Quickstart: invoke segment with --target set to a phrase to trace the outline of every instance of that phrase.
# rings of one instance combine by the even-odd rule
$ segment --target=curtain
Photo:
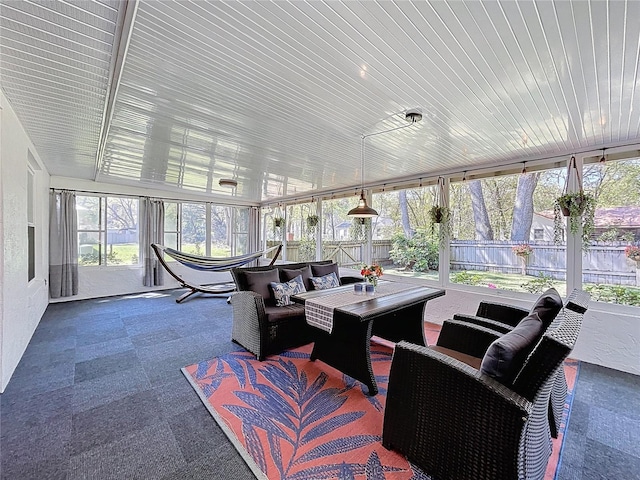
[[[51,298],[67,297],[78,294],[78,250],[77,227],[76,196],[74,192],[64,191],[58,192],[51,190],[49,204],[50,212],[49,237],[49,289]]]
[[[248,244],[248,253],[257,252],[263,249],[260,244],[260,209],[257,207],[249,207]],[[250,266],[257,266],[259,263],[259,259],[251,262]],[[266,249],[266,244],[264,246]]]
[[[163,245],[164,241],[164,202],[161,200],[143,197],[141,204],[140,227],[140,242],[144,269],[143,276],[143,286],[159,286],[164,285],[164,270],[150,245],[154,243]]]

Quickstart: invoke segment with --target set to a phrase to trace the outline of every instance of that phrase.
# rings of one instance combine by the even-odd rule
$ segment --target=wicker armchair
[[[577,294],[577,311],[570,309],[571,304],[561,310],[557,326],[548,329],[529,355],[512,383],[505,385],[482,373],[477,369],[436,349],[402,342],[396,345],[391,368],[385,409],[382,442],[385,447],[401,453],[435,479],[469,480],[498,479],[542,480],[551,451],[551,442],[547,414],[550,393],[556,372],[574,347],[589,297]],[[443,327],[446,335],[452,333],[459,336],[462,344],[471,344],[469,338],[478,337],[471,324],[455,321]],[[477,327],[489,334],[490,329]]]
[[[307,344],[313,341],[313,329],[306,323],[303,305],[295,304],[283,306],[275,306],[267,287],[253,289],[248,277],[253,273],[273,275],[271,280],[280,281],[284,279],[283,270],[291,271],[310,266],[323,270],[335,266],[336,272],[338,267],[330,261],[321,261],[290,264],[279,264],[275,266],[261,267],[235,268],[231,270],[237,290],[230,298],[233,313],[232,340],[254,354],[261,362],[267,355],[278,353],[287,349]],[[341,283],[349,283],[362,280],[360,277],[340,277]]]
[[[511,305],[500,303],[481,301],[475,315],[455,314],[452,319],[463,322],[467,322],[493,330],[496,334],[481,331],[477,334],[482,338],[470,341],[475,349],[474,356],[482,357],[490,343],[498,336],[512,330],[522,319],[528,315],[529,310]],[[552,437],[557,438],[559,431],[567,394],[567,383],[564,369],[558,369],[551,393],[549,405],[549,421]],[[580,312],[580,305],[588,303],[588,294],[578,290],[574,290],[565,302],[565,307],[569,305],[572,310]],[[552,329],[558,326],[561,317],[557,317],[556,321],[551,324],[549,328]],[[451,341],[443,337],[437,344],[443,346]]]

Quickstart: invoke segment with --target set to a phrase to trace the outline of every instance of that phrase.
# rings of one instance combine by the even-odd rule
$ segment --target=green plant
[[[470,285],[478,285],[482,282],[482,277],[480,274],[472,273],[465,271],[455,273],[450,280],[454,283]]]
[[[577,234],[582,225],[582,242],[583,250],[588,250],[590,243],[590,238],[593,233],[595,226],[594,220],[596,200],[594,196],[581,191],[574,193],[566,193],[557,198],[554,204],[554,242],[557,244],[562,242],[562,216],[568,216],[568,225],[569,231],[573,234]]]
[[[554,280],[551,275],[547,275],[542,272],[540,272],[537,277],[532,280],[525,282],[520,285],[525,291],[532,293],[541,293],[550,288],[554,287]]]
[[[317,226],[319,222],[319,217],[316,215],[309,215],[306,220],[307,227],[312,228]]]
[[[299,261],[310,261],[315,260],[316,250],[316,243],[315,238],[304,237],[300,240],[299,247]]]
[[[447,245],[448,239],[451,235],[451,225],[450,210],[448,207],[435,205],[429,210],[429,216],[431,223],[432,234],[434,233],[435,225],[438,224],[438,237],[440,246],[444,249]]]
[[[353,218],[352,224],[349,229],[349,238],[354,241],[358,242],[362,242],[366,241],[368,237],[371,230],[372,224],[372,218]]]
[[[610,285],[595,284],[585,286],[584,289],[591,294],[592,300],[636,306],[640,306],[640,288]]]
[[[280,228],[284,226],[284,218],[280,217],[275,217],[274,216],[273,221],[274,228]]]
[[[407,239],[403,234],[397,234],[392,237],[392,248],[389,253],[390,257],[395,263],[404,267],[411,266],[411,269],[416,272],[422,272],[432,270],[437,270],[439,265],[439,252],[437,243],[433,241],[433,237],[427,233],[426,229],[419,229],[411,239]]]
[[[604,232],[598,237],[598,241],[603,242],[617,242],[615,241],[631,242],[634,240],[634,236],[632,232],[620,232],[616,227],[612,227]]]

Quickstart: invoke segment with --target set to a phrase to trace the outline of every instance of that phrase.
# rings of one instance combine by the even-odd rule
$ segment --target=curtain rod
[[[71,191],[77,193],[82,193],[114,197],[122,197],[131,198],[135,197],[140,198],[146,197],[151,198],[155,198],[163,200],[187,203],[207,203],[218,204],[226,206],[236,207],[259,208],[259,205],[241,204],[241,205],[229,203],[211,201],[201,200],[192,200],[181,198],[168,197],[155,195],[126,194],[118,193],[110,193],[95,191],[64,188],[60,188],[50,187],[50,190],[55,191]]]

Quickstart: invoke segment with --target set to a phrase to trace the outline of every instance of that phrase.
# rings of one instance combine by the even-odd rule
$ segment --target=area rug
[[[373,368],[380,393],[372,398],[366,395],[367,387],[319,361],[309,362],[311,345],[289,350],[259,363],[252,354],[242,351],[232,353],[183,368],[183,372],[209,411],[247,463],[257,478],[299,480],[341,478],[384,479],[426,479],[430,478],[399,454],[385,449],[381,443],[383,414],[392,350],[388,345],[372,343],[371,350]],[[555,478],[562,441],[562,434],[555,442],[545,479],[550,480]],[[577,362],[568,362],[566,367],[570,393],[575,382]],[[562,432],[569,412],[567,407]],[[570,397],[566,407],[571,405]]]

